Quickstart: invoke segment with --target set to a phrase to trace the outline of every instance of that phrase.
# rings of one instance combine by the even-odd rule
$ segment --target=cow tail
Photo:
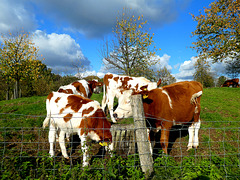
[[[195,104],[196,105],[197,104],[196,99],[202,95],[202,91],[199,91],[199,92],[192,95],[190,102],[191,104]]]
[[[51,113],[49,108],[50,108],[49,102],[50,103],[48,99],[46,102],[47,116],[44,121],[43,124],[43,129],[47,127],[48,125],[49,127],[49,123],[51,118]]]

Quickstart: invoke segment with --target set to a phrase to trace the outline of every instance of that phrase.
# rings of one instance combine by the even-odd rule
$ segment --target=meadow
[[[3,158],[0,161],[0,175],[1,179],[16,178],[28,178],[43,179],[47,178],[56,179],[118,179],[145,179],[145,175],[142,173],[137,154],[127,157],[122,157],[117,155],[111,158],[108,156],[102,156],[102,151],[97,152],[99,156],[92,155],[91,167],[82,169],[81,164],[81,153],[79,148],[73,152],[73,146],[69,148],[73,156],[70,160],[65,160],[59,151],[55,158],[49,158],[48,153],[48,129],[44,130],[41,127],[46,114],[45,104],[46,96],[33,96],[35,97],[23,98],[6,101],[0,101],[0,156]],[[157,149],[157,155],[154,159],[154,172],[148,179],[240,179],[240,148],[239,144],[240,134],[240,88],[210,88],[204,90],[201,102],[201,128],[199,132],[200,143],[199,148],[187,152],[186,148],[188,140],[187,130],[180,127],[174,129],[181,136],[172,143],[169,155],[162,154],[161,149]],[[102,94],[94,94],[91,99],[101,102]],[[99,148],[99,144],[93,144],[93,148]],[[127,120],[120,123],[131,123],[132,121]]]

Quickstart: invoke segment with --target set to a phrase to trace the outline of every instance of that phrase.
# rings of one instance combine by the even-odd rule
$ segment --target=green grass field
[[[48,177],[61,178],[69,176],[73,179],[73,172],[77,174],[75,178],[90,179],[109,177],[112,179],[144,179],[144,175],[141,171],[139,165],[139,161],[137,157],[124,159],[117,157],[109,160],[96,158],[92,163],[90,170],[78,171],[81,166],[81,152],[74,152],[75,157],[70,162],[62,159],[60,151],[57,158],[48,158],[48,130],[43,130],[41,127],[46,114],[45,104],[46,96],[40,97],[36,97],[23,98],[6,101],[0,101],[0,156],[3,158],[0,161],[0,178],[4,179],[13,178],[37,178],[41,179],[41,173]],[[154,159],[154,173],[152,179],[220,179],[236,179],[240,178],[240,147],[239,143],[240,139],[240,88],[210,88],[204,90],[201,100],[201,128],[199,132],[200,145],[197,150],[186,151],[188,136],[184,136],[176,140],[173,144],[169,156],[165,156]],[[102,94],[93,94],[92,99],[99,101],[101,104]],[[127,120],[120,123],[130,123]],[[100,170],[96,170],[101,166]],[[117,168],[114,171],[113,167]],[[94,146],[100,147],[95,144]],[[19,173],[13,173],[19,171]]]

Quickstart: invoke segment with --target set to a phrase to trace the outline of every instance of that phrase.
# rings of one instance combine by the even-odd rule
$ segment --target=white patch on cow
[[[196,104],[196,98],[200,97],[202,95],[202,91],[198,91],[200,92],[193,94],[190,100],[191,105],[192,104]]]
[[[193,122],[191,126],[190,125],[188,129],[189,135],[189,142],[187,147],[188,147],[187,151],[188,150],[192,149],[192,147],[197,148],[199,145],[198,133],[200,128],[201,123],[200,118],[199,118],[198,122]]]
[[[115,96],[118,99],[123,96],[122,92],[126,91],[125,86],[124,88],[121,80],[122,80],[127,77],[132,78],[126,82],[126,86],[132,90],[134,90],[138,92],[143,90],[139,89],[143,86],[144,86],[148,85],[147,90],[151,90],[157,88],[157,84],[156,82],[152,82],[149,80],[143,77],[137,77],[121,76],[114,74],[108,73],[105,75],[110,75],[114,76],[110,79],[108,79],[108,86],[104,85],[103,90],[102,109],[104,110],[106,106],[107,105],[110,112],[111,119],[115,124],[116,120],[116,119],[113,114],[119,114],[115,112],[113,113],[113,105]],[[122,103],[118,101],[118,108],[119,108],[117,112],[124,111],[126,111],[122,113],[125,118],[130,117],[132,114],[132,109],[130,103],[130,98],[131,94],[124,97],[127,98],[123,101],[123,105]],[[125,109],[126,103],[124,102],[128,102],[129,105]],[[128,111],[129,111],[129,113],[125,113]],[[115,80],[118,79],[117,81]]]
[[[93,140],[96,141],[100,141],[100,137],[93,131],[91,131],[88,133],[88,137]]]
[[[166,92],[168,91],[162,90],[163,93],[167,95],[165,96],[167,96],[169,101],[169,106],[172,108],[170,109],[174,108],[172,106],[172,101],[168,93]]]
[[[119,119],[131,117],[132,115],[131,102],[130,102],[131,100],[132,90],[125,90],[122,95],[122,96],[119,97],[118,102],[119,104],[117,108],[114,112],[114,114],[117,114],[117,116]]]

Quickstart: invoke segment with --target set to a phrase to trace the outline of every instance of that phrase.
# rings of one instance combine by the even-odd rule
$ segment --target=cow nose
[[[113,116],[116,120],[117,118],[117,114],[115,113],[114,112]]]

